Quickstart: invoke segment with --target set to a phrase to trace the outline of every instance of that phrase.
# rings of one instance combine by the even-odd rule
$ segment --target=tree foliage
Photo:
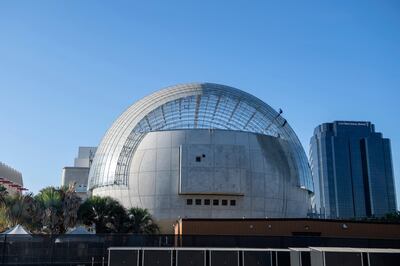
[[[17,194],[8,195],[3,198],[4,202],[1,208],[1,212],[3,217],[4,217],[5,223],[7,227],[12,227],[18,225],[18,224],[27,226],[27,225],[31,226],[37,223],[35,217],[37,211],[36,204],[31,194],[25,195]]]
[[[67,229],[75,226],[77,222],[78,218],[78,211],[80,207],[81,202],[81,198],[79,197],[75,191],[75,185],[71,185],[68,187],[63,187],[59,190],[62,196],[62,207],[63,225],[65,229]]]
[[[136,207],[137,208],[132,208],[127,211],[128,216],[127,231],[131,233],[142,234],[156,234],[160,232],[159,226],[155,223],[151,215],[148,211],[147,209],[144,209]]]
[[[4,186],[0,184],[0,207],[1,207],[5,204],[5,200],[8,195],[7,189]]]
[[[384,216],[383,220],[388,222],[395,223],[400,223],[400,211],[396,211],[396,212],[389,213]]]
[[[34,198],[40,207],[41,211],[38,213],[40,216],[42,224],[42,230],[44,233],[55,234],[60,234],[65,233],[68,228],[75,226],[77,219],[77,214],[81,201],[75,192],[75,188],[72,184],[71,186],[58,188],[52,187],[48,187],[41,190]]]
[[[88,226],[95,226],[96,233],[121,233],[126,232],[125,224],[127,220],[127,214],[125,208],[117,201],[109,197],[104,197],[94,196],[87,199],[80,207],[78,214],[79,220],[84,224]]]
[[[59,192],[56,188],[52,187],[48,187],[41,190],[38,195],[35,196],[35,199],[39,205],[41,209],[41,213],[39,215],[41,218],[42,226],[43,226],[42,230],[46,233],[52,233],[56,234],[63,231],[62,224],[63,222],[61,218],[62,207],[61,209],[62,203],[61,196]]]
[[[19,224],[24,226],[30,231],[34,233],[61,234],[65,233],[69,228],[73,228],[78,222],[90,227],[94,226],[97,233],[121,233],[154,234],[159,233],[159,227],[154,221],[147,209],[133,208],[127,210],[117,201],[109,197],[92,196],[82,203],[81,200],[75,192],[75,186],[57,188],[55,187],[47,187],[43,189],[35,196],[32,194],[15,194],[9,195],[6,190],[0,186],[0,232]]]

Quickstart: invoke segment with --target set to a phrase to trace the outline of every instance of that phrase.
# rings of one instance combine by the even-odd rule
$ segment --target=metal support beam
[[[248,120],[243,127],[243,129],[246,129],[249,124],[254,117],[257,113],[258,112],[256,109]]]
[[[238,101],[232,111],[229,119],[228,122],[230,122],[236,111],[241,101],[239,98]]]
[[[212,119],[213,121],[215,116],[215,115],[219,106],[221,98],[221,95],[218,95],[218,98],[213,112]]]
[[[201,100],[201,96],[199,95],[197,95],[196,98],[195,114],[194,121],[194,128],[197,128],[198,126],[198,119],[200,104]]]

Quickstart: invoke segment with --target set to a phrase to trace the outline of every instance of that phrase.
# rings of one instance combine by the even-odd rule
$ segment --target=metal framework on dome
[[[175,86],[157,92],[143,99],[130,107],[114,124],[105,137],[105,142],[109,143],[111,139],[119,138],[123,143],[116,141],[122,144],[115,168],[110,167],[113,173],[105,178],[101,174],[107,162],[101,158],[105,155],[107,147],[100,145],[93,164],[90,175],[90,188],[109,185],[118,185],[127,186],[131,160],[140,142],[148,132],[164,130],[189,129],[221,129],[242,131],[268,135],[284,139],[290,143],[300,176],[299,181],[299,186],[313,192],[313,185],[306,155],[296,135],[287,122],[281,115],[282,111],[277,112],[267,104],[255,97],[243,91],[223,85],[207,83],[195,83]],[[125,134],[118,131],[118,127],[126,127]]]

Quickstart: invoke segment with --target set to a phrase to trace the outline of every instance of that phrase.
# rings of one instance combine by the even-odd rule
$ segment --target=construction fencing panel
[[[399,266],[400,264],[400,253],[368,253],[369,266]]]
[[[110,248],[109,250],[108,265],[119,266],[139,266],[139,249],[129,249],[131,248],[123,249],[116,249]]]
[[[279,250],[281,251],[275,251],[277,259],[276,260],[276,266],[290,266],[290,254],[289,250],[284,250],[286,251]]]
[[[345,245],[363,249],[388,249],[400,248],[400,241],[393,239],[372,240],[368,239],[347,239],[312,237],[280,237],[258,236],[192,236],[158,235],[116,234],[99,234],[95,235],[0,235],[0,265],[41,266],[54,265],[79,266],[77,265],[102,266],[108,263],[108,247],[128,247],[139,250],[139,265],[143,266],[142,250],[148,248],[171,248],[175,253],[179,249],[200,249],[205,250],[205,256],[206,266],[209,266],[210,258],[210,250],[225,248],[226,249],[243,251],[238,253],[240,266],[245,266],[244,262],[254,261],[262,265],[266,259],[262,255],[254,253],[242,253],[251,249],[273,249],[278,252],[270,252],[271,266],[284,265],[289,259],[288,252],[279,253],[276,249],[286,249],[290,247],[303,248],[309,243],[313,243],[318,247],[339,247]],[[375,252],[362,251],[363,266],[368,266],[369,261],[371,266],[378,265],[388,257],[386,265],[394,261],[399,261],[395,254],[387,255],[387,251]],[[187,256],[194,259],[188,261],[195,264],[201,264],[200,259],[193,260],[201,255]],[[172,254],[173,266],[177,265],[174,258],[179,264],[179,255]],[[302,266],[306,266],[307,255],[302,254]],[[185,253],[181,253],[183,260],[187,259]]]
[[[290,260],[291,266],[311,266],[310,249],[308,248],[289,248],[290,252]]]
[[[301,265],[299,266],[311,266],[311,263],[310,252],[301,252],[301,256],[300,257],[301,261]]]
[[[177,249],[176,252],[176,266],[206,266],[206,250],[202,249]]]
[[[239,266],[239,252],[238,250],[220,249],[214,249],[209,251],[210,253],[210,266],[228,266],[226,265],[233,266]]]
[[[290,254],[289,250],[281,249],[250,249],[228,248],[166,248],[137,248],[111,247],[109,250],[109,255],[108,266],[121,266],[125,265],[138,266],[290,266]]]
[[[325,266],[339,266],[337,265],[344,266],[363,266],[362,258],[361,253],[355,252],[324,252],[325,258]]]
[[[167,249],[159,248],[161,249],[143,249],[142,258],[142,265],[145,266],[173,266],[173,251],[174,250],[165,248]]]
[[[239,252],[242,253],[243,266],[259,266],[257,265],[264,266],[291,266],[290,261],[290,254],[289,250],[285,249],[244,249]]]
[[[249,266],[253,265],[260,266],[272,266],[272,258],[271,251],[264,251],[250,250],[246,250],[248,251],[243,251],[243,257],[242,255],[243,261],[243,266]]]
[[[126,265],[135,266],[340,266],[396,266],[400,265],[400,249],[364,249],[332,247],[321,247],[278,249],[260,249],[238,248],[193,248],[171,247],[150,248],[146,247],[141,248],[123,247],[109,247],[108,266],[122,266]],[[87,263],[75,264],[68,264],[52,263],[59,265],[92,265]],[[11,263],[10,265],[24,265],[17,263]],[[45,264],[35,263],[41,265],[47,265]]]
[[[339,265],[344,266],[396,266],[400,265],[400,249],[362,248],[351,248],[329,247],[310,247],[311,261],[311,266],[335,266]],[[298,266],[295,264],[291,266]]]

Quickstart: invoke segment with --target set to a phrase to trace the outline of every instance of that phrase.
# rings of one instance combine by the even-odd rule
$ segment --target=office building
[[[325,123],[316,127],[310,145],[310,162],[312,173],[314,178],[315,196],[313,203],[314,210],[318,212],[324,218],[345,218],[374,216],[379,217],[387,213],[396,211],[396,200],[390,143],[389,139],[382,137],[382,133],[375,132],[374,124],[367,122],[344,121],[336,121],[332,123]]]

